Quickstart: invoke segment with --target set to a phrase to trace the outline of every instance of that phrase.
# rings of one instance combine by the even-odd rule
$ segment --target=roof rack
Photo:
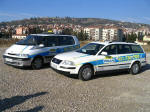
[[[109,43],[118,42],[122,42],[120,41],[109,41]]]
[[[131,43],[138,44],[136,42],[125,42],[127,43]]]

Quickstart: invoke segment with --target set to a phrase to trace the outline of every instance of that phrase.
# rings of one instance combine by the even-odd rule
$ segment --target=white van
[[[44,63],[46,63],[50,62],[51,58],[57,54],[59,53],[66,52],[78,49],[80,46],[79,42],[77,38],[77,37],[69,35],[63,35],[45,34],[34,34],[27,36],[25,39],[18,42],[7,49],[3,55],[4,61],[4,63],[10,65],[23,67],[24,66],[30,66],[34,69],[38,69],[41,68]]]
[[[143,66],[146,65],[146,54],[140,45],[136,44],[136,43],[116,42],[92,42],[73,52],[59,54],[54,57],[51,62],[51,67],[59,71],[62,71],[67,72],[71,74],[78,74],[79,79],[85,80],[89,80],[96,72],[108,71],[115,70],[121,70],[125,69],[129,70],[131,74],[138,74]]]

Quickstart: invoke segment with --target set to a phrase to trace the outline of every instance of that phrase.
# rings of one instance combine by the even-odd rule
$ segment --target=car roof
[[[74,37],[71,35],[65,35],[53,34],[32,34],[30,35],[41,36],[71,36]]]
[[[139,45],[137,43],[133,43],[123,42],[110,42],[108,41],[104,42],[96,41],[94,42],[90,42],[93,43],[101,44],[105,45],[118,44],[126,44],[135,45]]]

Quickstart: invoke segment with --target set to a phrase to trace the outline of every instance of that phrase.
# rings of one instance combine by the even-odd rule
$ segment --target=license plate
[[[51,66],[56,69],[57,69],[57,65],[53,63],[51,63]]]
[[[13,60],[9,58],[5,58],[5,61],[12,62],[13,62]]]

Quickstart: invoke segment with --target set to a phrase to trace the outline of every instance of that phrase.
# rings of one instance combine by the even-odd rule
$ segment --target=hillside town
[[[71,29],[73,33],[74,32],[79,33],[79,32],[83,32],[87,35],[87,39],[89,40],[100,41],[123,41],[127,40],[129,34],[130,35],[135,35],[138,37],[134,39],[136,43],[140,44],[141,45],[145,45],[149,44],[150,38],[150,29],[147,27],[145,27],[141,26],[141,27],[137,29],[132,28],[120,27],[114,25],[116,24],[114,24],[96,25],[84,27],[80,25],[68,24],[52,24],[44,25],[46,24],[42,24],[40,25],[31,25],[25,26],[21,25],[13,26],[0,27],[0,37],[3,38],[3,34],[7,34],[7,38],[13,38],[22,39],[26,37],[27,35],[32,34],[43,33],[47,33],[62,34],[64,29]]]

